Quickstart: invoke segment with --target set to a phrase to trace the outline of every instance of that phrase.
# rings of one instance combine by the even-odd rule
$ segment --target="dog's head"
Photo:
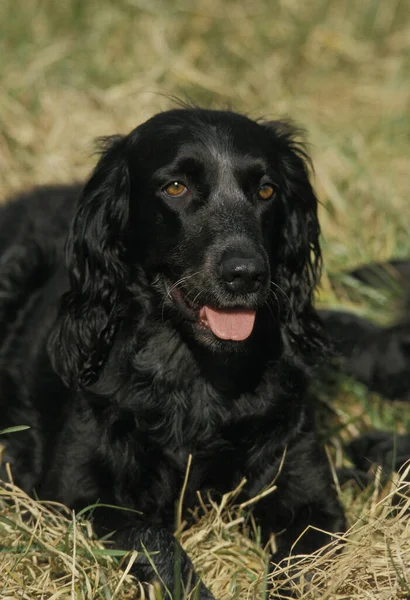
[[[110,348],[119,314],[133,296],[133,284],[143,272],[153,292],[158,311],[198,343],[217,351],[231,352],[245,346],[254,334],[259,315],[271,313],[292,343],[306,348],[308,355],[318,342],[317,327],[311,307],[311,298],[320,266],[319,230],[316,199],[309,181],[307,156],[295,139],[295,129],[282,122],[256,122],[235,113],[194,109],[178,109],[156,115],[127,136],[110,138],[78,204],[67,245],[67,260],[71,288],[63,301],[60,318],[53,337],[52,353],[55,366],[67,383],[85,386],[95,380]]]

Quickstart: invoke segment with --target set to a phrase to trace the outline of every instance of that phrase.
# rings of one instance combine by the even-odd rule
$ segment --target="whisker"
[[[277,284],[274,281],[270,280],[270,284],[276,287],[281,293],[286,300],[290,310],[290,314],[293,315],[295,314],[294,311],[290,298],[286,292]],[[274,291],[270,288],[270,292],[274,295],[276,300],[279,304],[278,298]]]
[[[289,306],[291,306],[291,302],[289,297],[285,291],[277,284],[272,280],[270,280],[270,284],[276,287],[283,295],[287,300],[289,304]]]
[[[204,290],[200,290],[196,295],[193,300],[190,301],[195,304],[197,300],[200,296],[203,291]]]
[[[268,301],[269,300],[267,300],[263,303],[267,306],[268,310],[270,313],[273,319],[275,320],[275,316],[273,312],[272,308]]]
[[[161,320],[164,321],[164,312],[167,299],[172,298],[172,291],[180,286],[186,281],[191,278],[199,274],[200,274],[200,270],[189,275],[182,277],[178,280],[170,287],[169,287],[166,279],[164,277],[164,280],[166,291],[165,295],[162,302],[161,309]]]
[[[279,300],[277,294],[271,289],[269,289],[269,294],[273,296],[278,304],[279,304]]]
[[[179,286],[184,282],[196,275],[197,275],[201,272],[197,271],[190,275],[185,276],[181,278],[170,287],[167,292],[167,296],[171,296],[169,295],[173,292],[171,291],[175,289]]]
[[[273,296],[277,309],[276,317],[279,317],[280,313],[280,304],[279,299],[276,293],[270,288],[269,291],[269,295]],[[273,318],[275,318],[275,316],[273,312],[273,308],[269,302],[269,296],[268,298],[265,302]]]

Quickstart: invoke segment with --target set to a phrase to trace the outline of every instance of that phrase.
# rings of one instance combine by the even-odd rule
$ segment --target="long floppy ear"
[[[327,343],[321,324],[312,305],[314,291],[320,279],[322,260],[319,238],[320,230],[317,212],[318,202],[310,181],[311,162],[302,142],[300,130],[288,122],[274,121],[265,124],[274,136],[276,149],[278,147],[281,171],[284,175],[280,192],[281,229],[273,241],[277,265],[275,282],[283,291],[287,338],[296,353],[301,354],[308,363],[327,351]]]
[[[66,245],[66,261],[70,285],[69,290],[62,298],[58,320],[49,340],[48,351],[55,370],[61,377],[67,386],[85,388],[95,381],[111,347],[116,327],[119,300],[124,294],[128,280],[127,262],[123,260],[124,250],[123,240],[128,221],[129,205],[129,176],[125,150],[126,139],[118,135],[105,139],[101,158],[86,185],[78,202]]]

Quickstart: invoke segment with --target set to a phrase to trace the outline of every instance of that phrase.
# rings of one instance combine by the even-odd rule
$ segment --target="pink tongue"
[[[221,339],[226,340],[242,341],[249,337],[252,332],[254,326],[256,311],[235,309],[229,310],[216,310],[205,306],[200,309],[200,319],[202,324],[213,332],[215,336]]]

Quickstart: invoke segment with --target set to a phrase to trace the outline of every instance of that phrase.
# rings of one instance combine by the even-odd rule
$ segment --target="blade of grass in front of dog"
[[[21,425],[19,426],[14,426],[6,428],[7,429],[0,430],[0,435],[8,434],[10,433],[14,433],[25,430],[30,429],[30,426],[25,425]]]
[[[97,508],[106,508],[113,509],[125,512],[131,512],[139,515],[143,514],[135,509],[113,505],[101,503],[95,503],[97,504],[92,504],[80,510],[77,514],[77,519],[93,511]]]
[[[141,542],[141,545],[144,553],[147,558],[150,565],[160,582],[170,599],[170,600],[174,600],[172,595],[169,589],[164,582],[159,574],[158,570],[143,542]],[[179,600],[178,598],[175,600]]]
[[[263,588],[262,586],[261,600],[267,600],[268,598],[268,584],[269,564],[269,558],[267,557],[265,561],[264,573],[263,574],[262,582]]]
[[[27,544],[21,548],[21,552],[16,558],[9,572],[12,573],[14,572],[21,561],[28,555],[30,551],[33,551],[33,545],[34,547],[33,541],[37,527],[39,522],[38,520],[32,532],[29,530],[21,528],[19,529],[29,535],[29,539]],[[0,516],[0,521],[6,524],[10,523],[12,527],[19,527],[12,521],[11,521],[5,517]]]
[[[7,517],[0,515],[0,523],[3,523],[9,527],[15,528],[25,533],[29,533],[29,532],[28,528],[27,528],[22,525],[16,523]]]
[[[0,554],[4,553],[5,554],[22,554],[27,551],[27,547],[22,545],[18,545],[20,546],[0,546]],[[30,548],[33,552],[41,550],[41,547],[38,545],[32,545]]]
[[[181,577],[180,579],[181,571],[181,547],[179,543],[175,540],[175,549],[174,558],[175,556],[174,565],[174,597],[173,595],[174,600],[180,600],[181,596]]]
[[[94,556],[107,556],[117,558],[121,558],[127,555],[131,551],[127,550],[114,549],[102,548],[93,548],[92,552]]]
[[[130,572],[138,555],[138,551],[134,550],[131,554],[128,563],[126,567],[123,571],[122,575],[112,595],[112,600],[113,600],[116,595],[117,595],[121,588],[125,579]]]
[[[104,556],[116,558],[122,558],[127,555],[131,551],[126,550],[103,548],[93,548],[91,552],[84,552],[83,550],[78,552],[78,555],[91,555],[95,557],[99,556],[104,557]],[[27,553],[27,547],[22,545],[18,546],[0,546],[0,554],[22,554]],[[28,546],[29,550],[32,550],[33,552],[37,552],[42,550],[42,546],[39,544],[33,544]],[[67,553],[67,545],[61,546],[57,545],[56,550]]]
[[[387,539],[386,543],[387,551],[389,559],[397,576],[400,585],[407,594],[407,598],[410,598],[410,587],[403,576],[403,574],[398,567],[393,557],[393,555],[391,549],[390,543]]]
[[[36,534],[33,530],[23,524],[20,524],[13,521],[4,516],[0,515],[0,521],[9,527],[16,529],[26,535],[30,536],[30,542],[29,547],[31,547],[31,543],[34,539],[40,547],[45,550],[55,554],[56,550],[63,561],[68,557],[63,550],[58,550],[56,548]]]

